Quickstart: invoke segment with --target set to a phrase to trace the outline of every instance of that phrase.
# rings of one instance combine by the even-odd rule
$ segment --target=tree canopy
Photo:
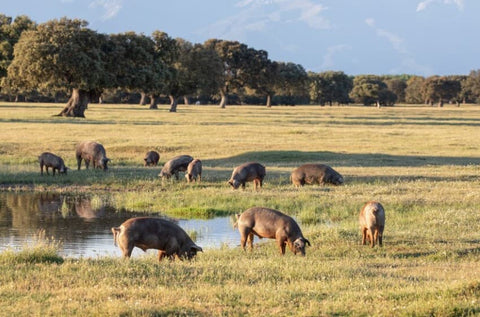
[[[150,36],[133,32],[106,35],[89,29],[86,20],[64,18],[52,20],[38,25],[26,16],[19,16],[14,19],[0,13],[0,97],[23,94],[28,95],[36,94],[53,96],[70,94],[70,99],[59,115],[83,117],[89,102],[106,91],[120,91],[126,94],[139,94],[150,97],[150,108],[156,109],[158,97],[170,98],[170,112],[176,112],[177,104],[182,96],[186,101],[190,97],[213,103],[219,101],[223,109],[229,101],[241,103],[252,101],[266,103],[269,108],[273,104],[317,103],[321,105],[344,104],[354,102],[366,105],[393,105],[397,102],[416,103],[437,103],[440,107],[445,102],[480,102],[480,71],[472,70],[469,75],[434,76],[392,75],[385,76],[369,75],[349,76],[340,71],[306,72],[302,65],[288,62],[270,60],[268,52],[250,47],[237,41],[212,39],[196,44],[180,38],[173,38],[163,31],[154,31]]]

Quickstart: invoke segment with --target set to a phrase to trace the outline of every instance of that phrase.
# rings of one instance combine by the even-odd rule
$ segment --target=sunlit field
[[[471,105],[436,107],[402,105],[380,109],[360,106],[298,106],[292,107],[232,106],[222,109],[216,106],[179,106],[177,113],[169,113],[166,105],[154,111],[138,105],[89,105],[85,119],[55,117],[63,104],[0,103],[0,190],[16,191],[85,192],[120,209],[187,218],[233,215],[253,206],[263,206],[278,209],[296,218],[312,244],[305,257],[295,256],[289,251],[282,258],[273,242],[263,243],[250,252],[228,247],[201,252],[194,261],[158,262],[154,255],[126,260],[119,258],[72,259],[59,257],[54,246],[61,242],[45,239],[18,252],[6,251],[0,253],[0,315],[227,316],[467,316],[480,314],[480,144],[479,140],[480,107]],[[185,179],[164,181],[157,178],[161,167],[143,167],[143,157],[148,150],[159,151],[161,165],[173,156],[186,153],[203,161],[202,183],[187,184]],[[379,200],[387,210],[383,248],[362,246],[358,222],[359,209],[368,200]],[[292,187],[289,178],[291,171],[299,165],[312,162],[328,164],[345,177],[344,186],[318,186]],[[94,140],[103,144],[111,161],[108,171],[77,169],[74,145],[83,140]],[[267,173],[263,188],[256,192],[250,183],[242,190],[234,191],[226,184],[234,167],[250,160],[266,165]],[[59,154],[71,169],[63,176],[41,176],[37,158],[44,150]]]

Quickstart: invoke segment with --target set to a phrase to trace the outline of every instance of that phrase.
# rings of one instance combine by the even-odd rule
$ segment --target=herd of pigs
[[[111,228],[114,238],[114,243],[119,246],[125,258],[130,258],[134,246],[143,250],[154,249],[158,250],[158,258],[160,262],[165,256],[170,259],[178,258],[183,259],[192,259],[202,248],[194,243],[185,231],[175,223],[162,218],[146,217],[136,217],[126,221],[118,227]],[[234,226],[238,228],[241,238],[241,246],[245,251],[246,243],[252,249],[255,235],[261,238],[275,239],[282,255],[285,254],[286,245],[295,254],[305,255],[305,246],[311,244],[303,235],[299,226],[294,219],[277,210],[261,207],[253,207],[236,216],[237,220]],[[385,212],[383,207],[379,202],[369,201],[362,208],[359,217],[363,246],[368,242],[372,248],[377,242],[381,247],[385,221]],[[292,171],[290,178],[293,184],[298,187],[307,184],[323,184],[341,185],[344,181],[342,176],[332,168],[323,164],[304,164]],[[185,176],[188,182],[201,181],[202,169],[201,161],[188,155],[180,155],[171,159],[164,164],[159,175],[162,179],[168,179],[174,176],[178,181],[180,172],[185,172]],[[91,141],[83,141],[76,146],[76,158],[79,171],[83,160],[87,169],[92,161],[93,168],[98,168],[106,171],[109,160],[102,144]],[[236,167],[233,171],[229,183],[233,189],[245,188],[245,182],[252,182],[256,190],[262,186],[266,171],[264,166],[255,162],[249,162]],[[52,169],[54,176],[56,171],[67,174],[67,169],[62,158],[50,152],[44,152],[38,157],[42,176],[44,167],[48,176],[48,168]],[[160,156],[156,151],[149,151],[144,158],[144,166],[157,166]]]

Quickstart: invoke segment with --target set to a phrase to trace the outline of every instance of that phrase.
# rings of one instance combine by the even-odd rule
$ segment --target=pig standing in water
[[[48,152],[44,152],[38,157],[40,165],[41,171],[41,175],[43,175],[43,168],[45,165],[45,169],[48,176],[49,175],[48,170],[49,167],[51,167],[53,171],[54,176],[57,169],[59,174],[63,173],[67,175],[67,170],[68,168],[66,167],[62,158],[52,153]]]
[[[160,158],[160,156],[158,152],[154,151],[148,151],[144,158],[144,166],[155,166],[157,165]]]
[[[198,251],[203,252],[202,248],[196,245],[182,228],[170,221],[161,218],[141,217],[128,219],[118,227],[111,228],[114,238],[114,243],[120,247],[125,258],[130,258],[133,248],[137,247],[145,251],[148,249],[157,249],[159,262],[165,257],[168,257],[173,260],[176,256],[180,259],[191,259],[196,256]]]
[[[243,212],[241,215],[237,215],[237,223],[233,226],[238,226],[241,237],[241,245],[244,250],[247,242],[248,242],[251,250],[253,247],[254,234],[261,238],[266,238],[275,239],[282,255],[285,255],[285,245],[288,245],[291,251],[295,254],[299,253],[305,257],[305,247],[307,243],[310,247],[310,243],[303,235],[300,228],[293,218],[286,215],[279,211],[273,209],[261,207],[253,207]]]
[[[202,169],[202,164],[201,160],[197,159],[194,159],[194,160],[190,162],[187,168],[187,172],[185,175],[185,177],[189,183],[197,180],[197,176],[200,183],[201,179]]]
[[[159,177],[169,179],[173,174],[177,180],[179,179],[178,172],[182,172],[186,171],[188,166],[191,161],[193,161],[193,157],[192,157],[188,155],[181,155],[173,158],[167,162],[166,162],[161,171],[159,174]]]
[[[264,176],[265,178],[266,172],[265,167],[259,163],[253,162],[248,162],[250,163],[245,163],[235,168],[229,181],[227,182],[234,188],[232,189],[237,189],[241,185],[244,190],[245,186],[245,182],[253,181],[254,185],[254,189],[257,189],[257,186],[262,187]]]
[[[92,141],[83,141],[76,146],[76,157],[78,166],[78,170],[80,170],[81,163],[82,159],[85,161],[85,165],[87,169],[91,160],[94,168],[101,168],[105,171],[108,169],[107,164],[110,159],[107,158],[105,150],[102,144]]]
[[[385,223],[385,212],[383,206],[379,202],[373,201],[368,201],[364,206],[361,211],[359,216],[359,220],[362,236],[362,245],[365,245],[368,240],[372,249],[375,245],[376,241],[382,247],[383,234]]]
[[[291,180],[293,184],[297,187],[306,184],[317,184],[322,185],[326,184],[341,185],[344,181],[342,176],[336,171],[330,167],[326,165],[322,164],[304,164],[292,171],[291,176]]]

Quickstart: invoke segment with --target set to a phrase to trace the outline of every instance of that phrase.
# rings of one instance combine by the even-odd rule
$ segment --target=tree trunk
[[[173,96],[174,95],[169,95],[170,103],[170,108],[169,112],[176,112],[177,108],[177,104],[178,104],[177,100],[178,99]]]
[[[377,108],[380,108],[381,106],[380,102],[377,100],[376,103]]]
[[[443,103],[443,99],[440,99],[438,103],[438,107],[443,107],[444,101]]]
[[[89,96],[89,92],[87,91],[76,88],[72,90],[72,94],[65,107],[57,116],[72,117],[80,117],[85,118],[84,111],[88,108]]]
[[[227,103],[228,99],[227,93],[222,90],[220,91],[221,99],[220,104],[220,108],[226,108]]]
[[[151,94],[150,97],[150,105],[149,109],[158,109],[158,105],[157,103],[156,96],[153,94]]]
[[[189,98],[186,96],[183,97],[184,101],[185,106],[186,105],[190,105]]]
[[[139,104],[142,106],[146,105],[146,93],[144,92],[139,93],[141,94],[141,98]]]
[[[272,104],[271,106],[271,95],[269,94],[267,94],[266,106],[267,108],[271,108]]]

